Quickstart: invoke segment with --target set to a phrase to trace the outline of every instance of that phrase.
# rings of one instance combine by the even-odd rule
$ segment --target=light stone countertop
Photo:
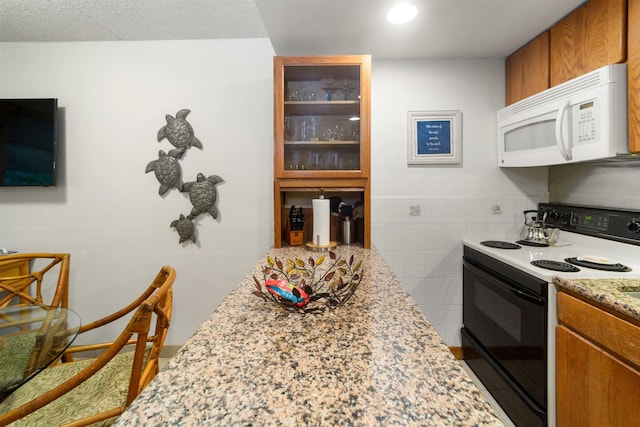
[[[272,249],[225,299],[118,420],[117,426],[365,426],[503,426],[491,407],[375,249],[339,246],[335,252],[346,260],[352,255],[363,261],[365,272],[362,282],[354,295],[345,305],[321,314],[303,314],[286,312],[274,303],[256,297],[253,276],[262,277],[261,268],[267,264],[267,255],[282,260],[300,258],[304,260],[322,255],[299,248]]]
[[[554,283],[560,290],[565,289],[573,292],[638,321],[640,321],[640,299],[627,295],[623,291],[636,291],[640,292],[640,279],[571,279],[554,277]]]

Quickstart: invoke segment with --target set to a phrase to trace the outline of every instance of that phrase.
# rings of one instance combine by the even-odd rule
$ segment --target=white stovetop
[[[521,249],[498,249],[485,246],[479,243],[484,240],[497,240],[513,242],[518,240],[517,236],[510,239],[495,239],[487,238],[482,240],[470,238],[463,238],[464,245],[470,247],[546,281],[551,282],[554,276],[569,278],[640,278],[640,246],[633,245],[561,231],[557,245],[546,247],[534,247],[521,245]],[[633,271],[627,272],[616,272],[596,270],[579,266],[580,272],[558,272],[530,265],[530,261],[543,260],[564,261],[566,257],[595,256],[609,259],[627,266]]]

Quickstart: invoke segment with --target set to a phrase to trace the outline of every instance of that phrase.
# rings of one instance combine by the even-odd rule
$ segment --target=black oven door
[[[501,271],[495,271],[465,256],[463,263],[463,350],[468,364],[475,372],[473,359],[479,359],[484,368],[494,371],[532,411],[540,418],[545,418],[547,377],[546,348],[546,291],[547,283],[520,271],[509,279],[509,273],[513,268],[503,263]],[[545,290],[544,294],[536,293],[531,289]],[[494,259],[493,268],[502,263]]]

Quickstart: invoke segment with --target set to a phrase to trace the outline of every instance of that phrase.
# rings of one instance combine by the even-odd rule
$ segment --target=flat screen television
[[[56,171],[57,99],[53,98],[40,99],[0,99],[0,186],[56,186]]]

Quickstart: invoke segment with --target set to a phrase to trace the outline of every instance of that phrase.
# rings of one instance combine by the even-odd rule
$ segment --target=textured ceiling
[[[203,39],[230,38],[255,38],[268,37],[254,0],[0,0],[0,41],[93,41]]]
[[[418,18],[403,27],[387,24],[385,17],[387,9],[399,0],[0,0],[0,42],[49,41],[177,40],[184,39],[255,38],[269,37],[277,55],[372,54],[374,58],[389,59],[467,57],[504,57],[578,6],[584,0],[409,0],[419,7]]]

